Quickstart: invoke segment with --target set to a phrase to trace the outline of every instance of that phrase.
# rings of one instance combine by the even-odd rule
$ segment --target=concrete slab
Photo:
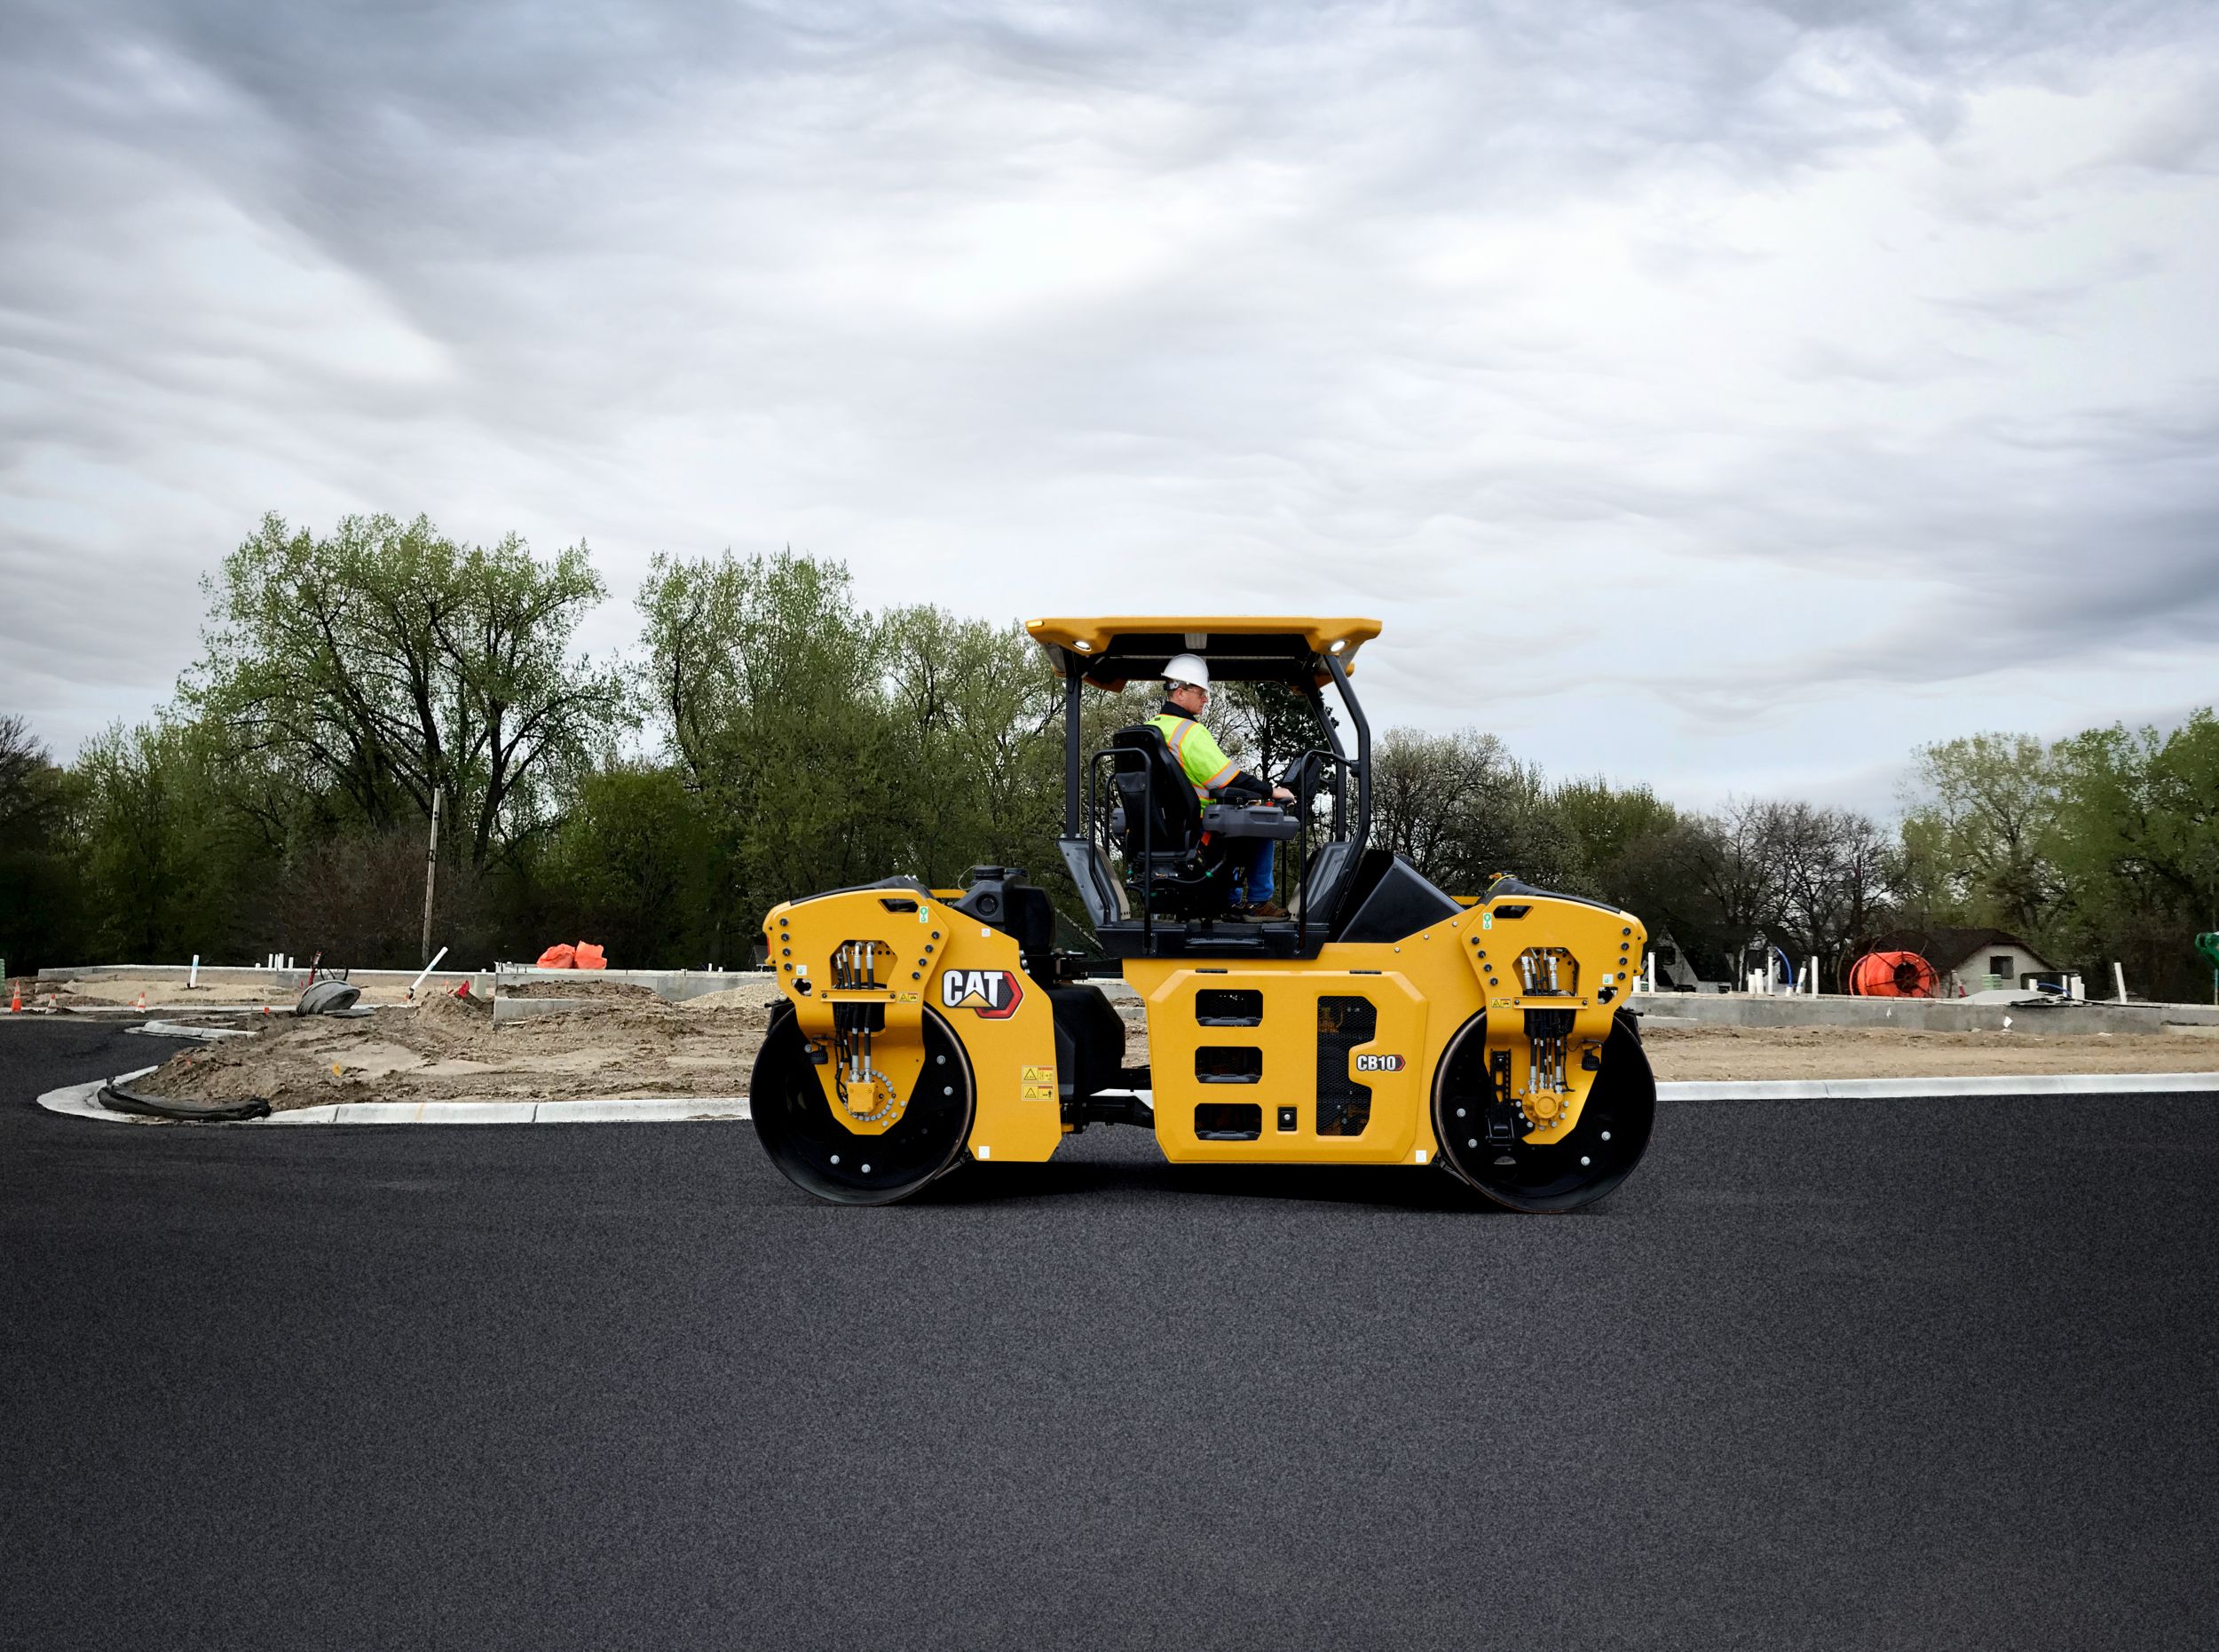
[[[306,965],[274,969],[261,966],[225,966],[202,963],[197,978],[203,991],[218,986],[248,989],[291,1002],[307,984],[309,972]],[[109,977],[162,981],[182,989],[193,972],[188,962],[169,964],[92,964],[41,968],[36,979],[44,986],[54,986],[83,977]],[[473,992],[490,991],[494,978],[492,971],[445,969],[433,972],[425,981],[426,992],[470,981]],[[406,969],[353,968],[346,977],[359,985],[407,986],[416,980],[419,971]]]
[[[1659,1103],[1694,1103],[1717,1100],[1828,1100],[1827,1085],[1825,1080],[1764,1080],[1760,1081],[1660,1082],[1656,1085]]]
[[[597,999],[580,997],[548,998],[521,998],[496,995],[493,1000],[493,1019],[496,1025],[574,1010],[597,1003],[619,1002],[622,1000]]]
[[[746,1097],[586,1101],[540,1103],[534,1123],[692,1122],[707,1119],[743,1120],[751,1118]]]
[[[2219,1072],[2158,1074],[2041,1074],[1860,1079],[1725,1081],[1679,1081],[1658,1084],[1659,1100],[1683,1103],[1742,1100],[1960,1100],[1994,1096],[2069,1095],[2177,1094],[2219,1094]]]
[[[418,1105],[415,1122],[428,1124],[525,1124],[533,1122],[540,1103],[529,1101],[428,1101]]]
[[[115,1112],[100,1105],[97,1097],[107,1080],[95,1080],[91,1082],[60,1088],[43,1094],[38,1099],[40,1105],[47,1111],[66,1115],[118,1122],[158,1122],[138,1116]]]
[[[2219,1024],[2219,1010],[2195,1005],[2054,1003],[2030,1007],[2021,1004],[1976,1004],[1964,1000],[1854,998],[1844,996],[1768,997],[1743,994],[1637,993],[1631,1007],[1646,1020],[1654,1016],[1658,1024],[1778,1028],[1814,1026],[1912,1029],[1941,1032],[2003,1031],[2008,1019],[2010,1030],[2059,1034],[2111,1033],[2122,1036],[2155,1034],[2169,1024]]]
[[[254,1037],[258,1030],[254,1028],[231,1028],[195,1027],[162,1020],[150,1020],[139,1025],[125,1029],[126,1034],[137,1034],[214,1043],[229,1039]]]
[[[496,995],[501,986],[525,981],[535,983],[620,984],[644,987],[668,1001],[678,1002],[691,998],[739,990],[753,990],[766,1003],[779,994],[775,977],[770,970],[692,971],[549,969],[502,967],[494,971],[494,981]]]

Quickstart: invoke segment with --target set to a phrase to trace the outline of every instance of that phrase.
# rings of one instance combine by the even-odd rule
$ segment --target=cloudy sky
[[[2211,4],[1149,4],[623,6],[0,0],[0,697],[65,754],[108,719],[146,715],[195,652],[200,577],[269,510],[322,529],[348,511],[423,512],[458,537],[591,544],[615,597],[591,627],[596,650],[630,642],[632,595],[649,555],[794,548],[847,559],[872,605],[926,601],[995,616],[1141,610],[1368,613],[1388,623],[1362,672],[1376,721],[1490,728],[1555,771],[1602,771],[1696,802],[1752,791],[1888,805],[1913,746],[1968,731],[2168,718],[2219,696],[2219,12]]]

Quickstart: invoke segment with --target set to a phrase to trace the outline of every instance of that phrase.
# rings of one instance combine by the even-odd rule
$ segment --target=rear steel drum
[[[1490,1097],[1487,1065],[1486,1016],[1474,1016],[1456,1034],[1437,1068],[1433,1095],[1433,1123],[1442,1160],[1457,1175],[1502,1205],[1525,1213],[1567,1213],[1604,1197],[1624,1180],[1643,1155],[1653,1130],[1655,1084],[1631,1016],[1615,1016],[1592,1086],[1574,1129],[1561,1142],[1539,1145],[1522,1139],[1493,1146],[1474,1122]]]
[[[809,1047],[789,1006],[778,1007],[754,1068],[749,1107],[759,1139],[775,1164],[796,1185],[823,1200],[843,1205],[885,1205],[912,1195],[959,1160],[968,1136],[975,1103],[972,1073],[960,1044],[938,1013],[927,1011],[923,1019],[924,1061],[920,1075],[896,1122],[880,1134],[864,1134],[849,1129],[835,1117],[817,1075]]]

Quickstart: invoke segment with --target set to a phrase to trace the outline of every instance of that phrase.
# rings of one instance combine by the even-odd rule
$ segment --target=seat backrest
[[[1114,766],[1113,781],[1125,818],[1124,839],[1119,847],[1131,865],[1141,852],[1143,817],[1148,818],[1147,841],[1149,851],[1156,856],[1186,857],[1199,847],[1202,833],[1200,807],[1192,785],[1172,753],[1161,729],[1151,723],[1117,730],[1110,739]]]

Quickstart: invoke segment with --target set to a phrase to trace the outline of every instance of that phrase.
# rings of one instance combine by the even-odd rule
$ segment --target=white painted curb
[[[152,1020],[142,1024],[125,1028],[126,1034],[144,1035],[195,1040],[204,1042],[216,1042],[229,1039],[256,1037],[260,1030],[257,1028],[233,1028],[194,1027],[164,1020]]]
[[[1659,1100],[1683,1102],[1753,1100],[1875,1100],[1960,1099],[1980,1096],[2073,1095],[2187,1094],[2219,1092],[2219,1072],[2161,1072],[2122,1074],[2033,1074],[1860,1079],[1676,1082],[1658,1084]]]
[[[2219,1094],[2219,1072],[2125,1074],[2044,1074],[1918,1079],[1661,1083],[1659,1100],[1680,1103],[1788,1100],[1906,1100],[2058,1095]],[[230,1126],[661,1123],[744,1121],[751,1118],[747,1097],[614,1099],[564,1102],[473,1101],[337,1103],[278,1112],[258,1119],[217,1121]],[[173,1121],[115,1111],[100,1104],[98,1095],[107,1079],[49,1091],[37,1098],[39,1106],[58,1113],[127,1124],[157,1124]],[[150,1067],[115,1076],[115,1081],[129,1081],[155,1070]]]
[[[428,1101],[417,1103],[346,1103],[285,1111],[256,1119],[219,1121],[224,1126],[323,1125],[440,1125],[729,1122],[751,1118],[746,1097],[581,1100],[572,1102],[486,1101]],[[39,1105],[54,1112],[124,1124],[164,1124],[177,1121],[115,1111],[97,1099],[107,1079],[49,1091],[37,1098]],[[125,1083],[154,1070],[149,1068],[115,1077]]]

